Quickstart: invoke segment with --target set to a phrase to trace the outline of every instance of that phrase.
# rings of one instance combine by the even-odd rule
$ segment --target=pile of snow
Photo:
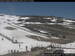
[[[29,19],[30,19],[30,17],[22,17],[19,19],[26,19],[24,20]]]
[[[42,33],[47,33],[49,32],[42,30],[38,30]]]
[[[53,19],[49,17],[50,18],[43,18],[46,19],[51,19],[49,20]]]
[[[61,38],[55,37],[50,37],[53,39],[59,39]]]
[[[55,17],[50,21],[54,22],[58,21],[57,20]]]

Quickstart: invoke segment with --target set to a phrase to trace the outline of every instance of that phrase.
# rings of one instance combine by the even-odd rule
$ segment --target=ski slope
[[[45,47],[51,44],[50,42],[40,41],[34,40],[36,39],[29,38],[25,35],[35,35],[45,37],[43,35],[34,33],[32,32],[27,31],[27,28],[26,31],[23,30],[17,27],[15,27],[11,25],[9,25],[7,19],[11,19],[11,21],[15,21],[15,23],[17,19],[18,19],[20,18],[16,16],[4,15],[5,16],[0,16],[0,33],[1,33],[6,36],[7,36],[11,39],[16,40],[19,42],[24,42],[21,44],[22,43],[18,44],[18,43],[15,44],[10,41],[4,37],[2,36],[0,36],[0,55],[4,55],[5,54],[10,53],[11,50],[26,51],[26,48],[25,47],[27,46],[29,51],[30,51],[32,47],[40,46],[38,47],[42,46],[40,47],[44,46]],[[58,44],[62,47],[71,48],[75,48],[75,42],[67,44]],[[64,49],[64,53],[75,53],[75,49]],[[10,27],[17,28],[14,30],[9,30],[4,28],[6,27]],[[26,17],[26,19],[30,19],[28,18]],[[24,19],[23,17],[22,19]],[[20,48],[19,46],[20,44]],[[3,39],[5,40],[2,40]]]
[[[2,19],[0,19],[1,23],[0,24],[0,33],[4,34],[4,35],[9,37],[11,39],[17,40],[19,42],[24,42],[22,44],[15,44],[10,41],[7,39],[1,36],[0,37],[1,42],[0,40],[0,46],[1,44],[0,48],[1,52],[0,50],[0,55],[6,54],[12,50],[26,51],[26,48],[25,47],[27,46],[29,51],[30,51],[32,47],[41,46],[46,46],[50,45],[50,42],[39,41],[26,37],[26,35],[29,35],[30,33],[28,34],[28,32],[26,31],[20,30],[22,29],[17,28],[14,30],[8,30],[4,28],[8,26],[14,27],[8,24],[7,23],[5,18],[2,22]],[[36,34],[31,33],[32,34],[34,35]],[[1,40],[2,38],[5,40]],[[20,45],[20,47],[18,46]]]

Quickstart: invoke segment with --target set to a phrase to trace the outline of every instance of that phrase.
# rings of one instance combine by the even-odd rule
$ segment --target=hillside
[[[39,47],[45,47],[45,48],[50,45],[54,45],[56,48],[59,47],[63,48],[65,54],[66,53],[75,53],[75,47],[74,49],[75,43],[75,37],[74,39],[75,33],[75,20],[73,19],[69,19],[61,17],[51,16],[21,16],[11,15],[7,15],[3,14],[5,15],[0,15],[0,41],[1,39],[0,43],[1,47],[0,45],[1,52],[0,50],[0,55],[2,55],[10,53],[11,50],[15,50],[21,52],[31,51],[31,48],[34,48],[38,46]]]

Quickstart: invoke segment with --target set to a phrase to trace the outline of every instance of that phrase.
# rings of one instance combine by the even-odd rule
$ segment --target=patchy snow
[[[49,17],[47,18],[43,18],[46,19],[51,19],[49,20],[53,19]]]
[[[64,53],[75,53],[75,49],[64,49]]]
[[[57,39],[61,39],[57,37],[52,37],[50,38]]]
[[[0,33],[1,33],[7,36],[12,39],[13,38],[20,42],[24,42],[21,44],[20,45],[22,46],[19,47],[19,44],[15,44],[10,41],[9,40],[1,36],[0,37],[0,55],[6,54],[10,52],[10,50],[17,50],[22,51],[26,51],[26,48],[25,48],[27,45],[29,52],[31,49],[31,47],[41,46],[45,46],[43,47],[50,45],[51,43],[50,42],[40,41],[39,41],[26,37],[26,35],[33,35],[45,37],[43,35],[34,33],[29,31],[26,29],[24,30],[26,31],[19,29],[21,28],[17,27],[16,30],[9,30],[5,29],[5,27],[10,26],[12,26],[7,23],[8,21],[6,20],[11,18],[12,22],[16,22],[18,21],[15,21],[20,17],[15,16],[3,15],[5,16],[0,16]],[[67,44],[58,45],[62,47],[70,48],[72,49],[64,49],[64,53],[75,53],[75,42]],[[51,37],[55,39],[60,39],[56,37],[55,37]],[[42,23],[35,22],[35,24],[40,24]],[[56,19],[53,19],[53,22],[56,22]],[[28,17],[24,17],[26,18],[22,18],[24,19],[28,19]],[[46,32],[43,31],[39,31],[44,33]],[[26,23],[29,24],[31,23]],[[51,23],[54,24],[56,23]],[[4,40],[1,39],[3,38]],[[68,22],[70,22],[69,20]],[[34,24],[33,22],[32,24]],[[51,24],[50,22],[49,24]],[[64,22],[64,24],[65,24],[65,23]],[[14,27],[14,26],[13,25],[13,27]],[[74,49],[73,50],[73,48],[74,48]],[[15,20],[15,19],[16,19],[16,20]]]
[[[50,21],[54,22],[58,21],[57,20],[55,17]]]
[[[23,24],[42,24],[44,23],[36,22],[26,22]]]
[[[74,27],[67,27],[72,29]]]
[[[63,19],[64,22],[71,22],[69,23],[74,22],[75,22],[75,21],[66,19]]]
[[[20,42],[24,42],[22,44],[20,44],[21,45],[19,49],[19,44],[15,44],[10,41],[9,40],[1,36],[0,36],[0,40],[1,40],[0,42],[0,55],[7,54],[10,50],[19,50],[19,51],[26,51],[26,48],[25,48],[27,46],[29,51],[31,50],[31,47],[36,47],[36,46],[44,46],[44,47],[50,45],[50,42],[39,41],[26,37],[26,35],[38,35],[30,32],[30,33],[26,31],[24,31],[18,28],[16,30],[7,30],[7,29],[5,29],[5,27],[10,26],[9,24],[7,24],[7,22],[5,22],[5,20],[0,24],[0,33],[1,33],[7,36],[12,39],[12,38],[15,38],[16,40]],[[1,40],[2,38],[4,38],[4,40]],[[4,22],[5,22],[5,23]]]
[[[19,19],[26,19],[24,20],[29,19],[30,19],[30,17],[22,17]]]
[[[63,22],[63,25],[70,25],[72,23],[68,22]]]
[[[75,53],[75,42],[70,43],[61,45],[62,48],[64,48],[64,53]]]
[[[57,23],[46,23],[50,25],[55,25]]]
[[[49,32],[42,30],[38,30],[42,33],[47,33]]]

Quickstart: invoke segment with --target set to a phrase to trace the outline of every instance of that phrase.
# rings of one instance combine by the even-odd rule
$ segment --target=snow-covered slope
[[[37,36],[45,36],[41,34],[36,34],[36,33],[30,31],[25,28],[25,31],[21,29],[18,27],[13,26],[7,23],[10,23],[13,24],[13,23],[19,23],[17,22],[18,19],[24,19],[25,20],[29,19],[29,17],[23,17],[21,18],[19,16],[12,16],[12,15],[3,15],[3,16],[0,16],[0,33],[3,34],[4,36],[7,36],[8,38],[4,37],[0,35],[0,55],[6,54],[9,53],[12,50],[26,51],[26,48],[25,47],[27,46],[29,51],[30,51],[32,47],[36,47],[36,46],[44,46],[44,47],[47,46],[51,44],[51,42],[46,42],[46,41],[39,41],[31,38],[28,38],[27,35],[37,35]],[[66,47],[67,48],[68,47],[68,48],[74,48],[75,47],[75,42],[72,43],[71,44],[62,44],[63,45],[59,44],[61,47]],[[72,51],[71,49],[64,49],[64,51],[65,53],[75,53],[75,50],[73,49]],[[12,39],[12,40],[17,40],[18,42],[22,42],[22,43],[16,43],[16,44],[9,40],[8,38]],[[51,23],[53,22],[54,23],[55,22],[56,23],[57,19],[55,18],[54,19],[51,19],[51,18],[50,19],[48,18],[49,20],[53,21]],[[15,30],[9,30],[9,29],[6,29],[6,27],[12,27],[15,28]],[[64,22],[68,22],[69,23],[73,22],[70,20],[69,21],[64,20]],[[45,31],[42,31],[40,30],[40,32],[47,33]],[[39,23],[42,24],[42,23]],[[63,23],[62,24],[64,25]],[[1,40],[4,39],[4,40]],[[65,23],[67,25],[66,23]],[[21,45],[19,46],[19,45]],[[73,21],[74,22],[74,21]],[[36,23],[36,22],[35,22]],[[33,23],[34,24],[34,23]],[[37,23],[38,24],[38,23]],[[54,39],[54,38],[53,38]]]
[[[50,42],[38,41],[27,37],[25,36],[30,34],[30,33],[28,34],[27,31],[24,31],[18,28],[17,28],[14,30],[9,30],[4,27],[14,27],[12,26],[7,23],[8,22],[4,17],[4,19],[3,21],[0,17],[1,24],[0,22],[0,33],[1,33],[6,36],[9,37],[9,38],[14,40],[14,39],[18,41],[18,42],[22,42],[24,43],[20,44],[21,46],[19,48],[19,44],[16,43],[16,44],[13,43],[6,38],[7,37],[0,36],[0,55],[6,54],[7,53],[11,51],[12,50],[26,51],[26,48],[25,48],[27,45],[29,52],[31,49],[31,47],[42,46],[46,46],[50,45]],[[32,33],[31,34],[35,35],[36,34]],[[8,15],[7,18],[9,19]],[[2,40],[3,37],[4,40]]]

